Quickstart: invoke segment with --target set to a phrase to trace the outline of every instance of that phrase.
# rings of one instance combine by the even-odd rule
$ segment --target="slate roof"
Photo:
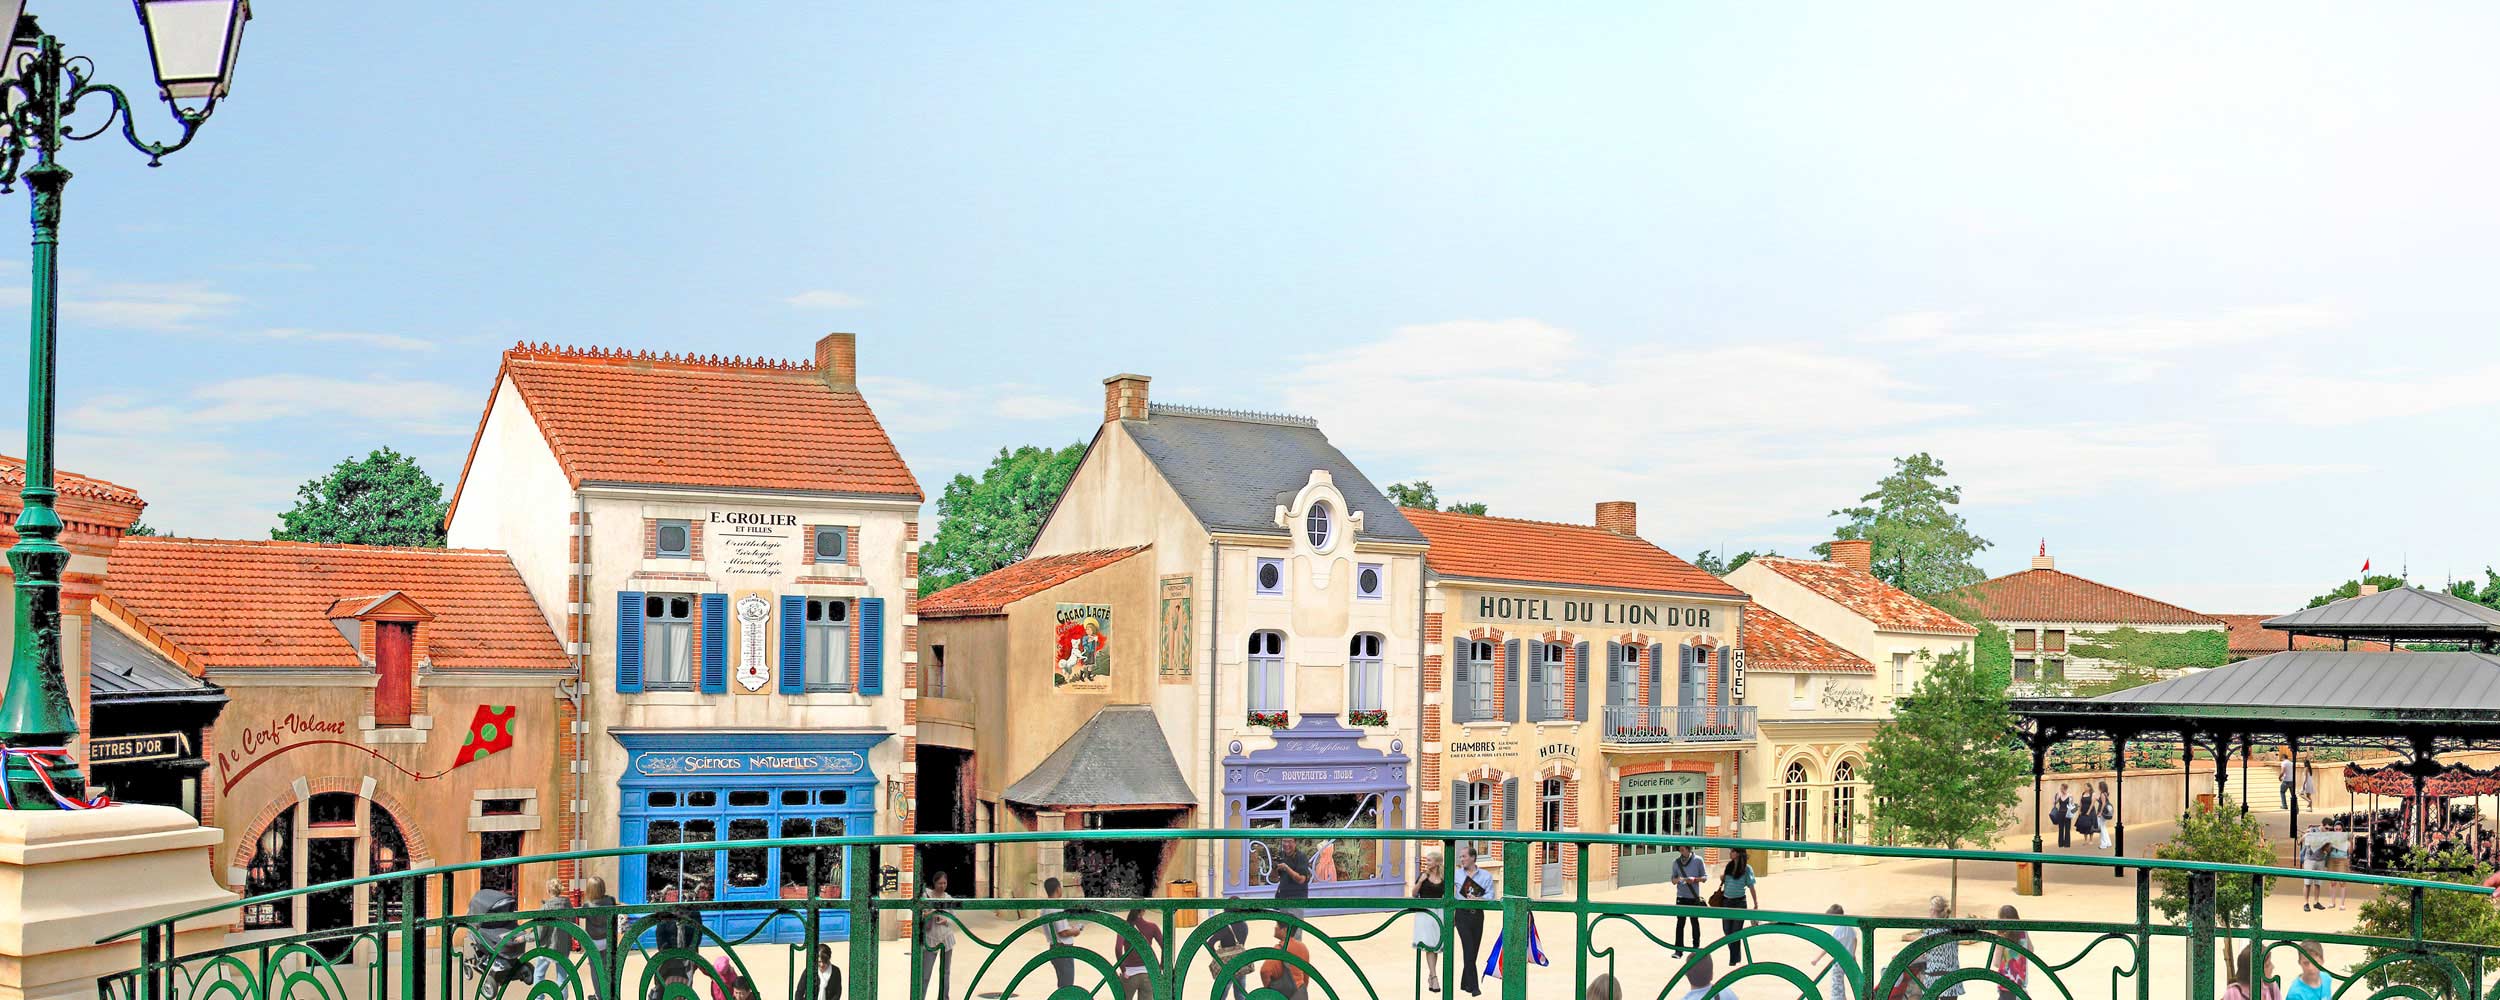
[[[1442,576],[1613,588],[1666,593],[1742,597],[1743,592],[1638,536],[1621,534],[1592,526],[1402,508],[1398,509],[1429,541],[1427,565]]]
[[[1148,545],[1029,558],[974,579],[939,591],[921,599],[916,606],[920,618],[972,617],[1002,613],[1007,605],[1118,562],[1147,549]]]
[[[1739,632],[1739,640],[1747,670],[1782,672],[1856,673],[1873,674],[1874,664],[1849,652],[1815,633],[1757,603],[1749,603],[1744,610]]]
[[[1309,418],[1153,404],[1146,420],[1121,422],[1138,445],[1207,531],[1287,536],[1288,530],[1274,523],[1274,509],[1305,487],[1313,470],[1327,471],[1351,508],[1364,514],[1365,523],[1356,540],[1422,542],[1424,538],[1375,485],[1338,450]]]
[[[1971,605],[1973,611],[1994,622],[2069,622],[2122,625],[2187,625],[2219,628],[2224,626],[2215,617],[2053,569],[2032,569],[1990,579],[1954,592]]]
[[[90,698],[94,702],[149,701],[189,696],[223,700],[222,689],[186,672],[183,668],[105,618],[95,618],[90,633]]]
[[[2271,654],[2089,699],[2096,703],[2194,708],[2227,707],[2277,712],[2305,709],[2416,710],[2500,712],[2500,655],[2458,652],[2388,652],[2294,651]]]
[[[360,667],[359,655],[328,618],[340,595],[403,592],[436,615],[421,628],[430,663],[437,669],[500,668],[571,670],[572,664],[506,553],[489,550],[404,548],[269,541],[140,537],[123,539],[114,551],[104,593],[199,667]]]
[[[922,500],[921,488],[857,387],[830,383],[810,362],[683,357],[602,349],[520,345],[505,352],[494,392],[501,392],[506,377],[520,394],[572,486],[600,482],[697,487],[726,487]],[[491,393],[477,432],[481,435],[494,401]]]
[[[1197,801],[1176,762],[1152,709],[1141,705],[1106,706],[1029,773],[1012,784],[1003,795],[1009,801],[1033,807],[1078,806],[1188,806]]]
[[[1867,572],[1841,563],[1780,557],[1758,557],[1753,561],[1848,609],[1885,630],[1973,636],[1978,629],[1913,596],[1878,579]]]
[[[2265,628],[2314,634],[2387,636],[2393,634],[2500,635],[2500,611],[2442,592],[2408,586],[2371,595],[2356,596],[2265,620]]]
[[[2235,656],[2262,655],[2294,649],[2321,650],[2340,650],[2345,648],[2345,640],[2326,636],[2304,635],[2293,637],[2287,633],[2266,628],[2263,623],[2277,616],[2262,614],[2244,614],[2231,613],[2213,615],[2229,627],[2228,649]],[[2387,651],[2392,648],[2385,641],[2355,640],[2350,644],[2353,650]]]

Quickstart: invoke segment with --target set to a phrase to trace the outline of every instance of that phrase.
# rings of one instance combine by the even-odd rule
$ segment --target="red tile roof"
[[[2302,650],[2340,650],[2346,648],[2343,640],[2331,637],[2303,635],[2298,637],[2296,646],[2287,644],[2287,632],[2262,628],[2262,622],[2277,615],[2263,614],[2217,614],[2212,616],[2229,627],[2228,649],[2233,656],[2252,656],[2284,651],[2295,648]],[[2354,650],[2389,651],[2392,647],[2387,642],[2355,640],[2350,648]]]
[[[225,667],[357,667],[357,652],[330,621],[333,606],[344,596],[401,592],[436,616],[424,627],[423,641],[435,668],[528,668],[570,671],[572,663],[507,555],[499,551],[404,548],[265,541],[140,537],[123,539],[111,556],[105,596],[174,646],[195,669]]]
[[[2221,628],[2222,623],[2208,615],[2052,569],[2032,569],[1987,580],[1954,593],[1969,603],[1974,612],[1994,621],[2013,622],[2192,625]]]
[[[1148,545],[1029,558],[977,578],[936,592],[918,601],[917,612],[920,618],[969,617],[1000,614],[1008,604],[1113,564],[1145,550]]]
[[[55,468],[55,485],[61,496],[73,496],[124,504],[145,504],[136,491],[128,487]],[[24,485],[24,459],[13,456],[0,456],[0,488],[4,488],[12,509],[16,509],[17,495]]]
[[[1641,538],[1586,525],[1534,521],[1401,507],[1399,511],[1427,537],[1429,567],[1443,576],[1686,594],[1743,597],[1742,591]]]
[[[571,483],[608,482],[815,492],[921,500],[922,490],[857,387],[830,383],[810,362],[667,355],[596,348],[550,347],[521,345],[506,351],[494,390],[499,393],[507,376],[518,390]]]
[[[1883,630],[1962,635],[1977,635],[1977,628],[1861,570],[1839,563],[1779,557],[1758,557],[1754,561],[1863,617]]]
[[[1739,639],[1748,670],[1795,672],[1823,672],[1874,673],[1874,664],[1833,644],[1819,635],[1756,603],[1749,603],[1744,610]]]

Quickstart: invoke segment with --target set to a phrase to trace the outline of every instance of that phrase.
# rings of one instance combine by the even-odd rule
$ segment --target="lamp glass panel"
[[[140,5],[161,87],[168,98],[202,98],[220,96],[240,37],[240,0],[146,0]]]

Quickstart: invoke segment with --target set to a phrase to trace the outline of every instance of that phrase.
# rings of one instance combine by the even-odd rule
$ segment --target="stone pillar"
[[[137,936],[99,946],[95,940],[146,922],[231,901],[238,897],[213,881],[210,854],[223,837],[217,829],[203,827],[181,810],[161,806],[119,805],[91,811],[0,811],[0,1000],[86,1000],[97,995],[97,977],[135,969],[142,955]],[[219,947],[235,914],[218,912],[179,925],[170,946],[176,956]]]

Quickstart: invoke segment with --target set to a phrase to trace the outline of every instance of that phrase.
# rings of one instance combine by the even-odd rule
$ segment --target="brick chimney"
[[[816,343],[815,366],[820,375],[831,385],[843,388],[855,387],[857,382],[856,334],[845,332],[828,333]]]
[[[1829,561],[1854,568],[1863,572],[1871,572],[1871,541],[1860,539],[1838,539],[1829,543],[1830,553]]]
[[[1595,526],[1612,533],[1627,536],[1637,535],[1637,508],[1633,501],[1617,500],[1613,501],[1600,501],[1595,504]]]
[[[1122,420],[1146,420],[1148,413],[1148,394],[1149,376],[1137,374],[1121,373],[1105,379],[1105,423]]]
[[[2379,586],[2375,584],[2363,584],[2359,586],[2358,596],[2372,596],[2378,594],[2380,590]]]
[[[2055,566],[2054,558],[2047,553],[2044,538],[2040,543],[2037,554],[2031,560],[2031,568],[2035,570],[2053,570]]]

